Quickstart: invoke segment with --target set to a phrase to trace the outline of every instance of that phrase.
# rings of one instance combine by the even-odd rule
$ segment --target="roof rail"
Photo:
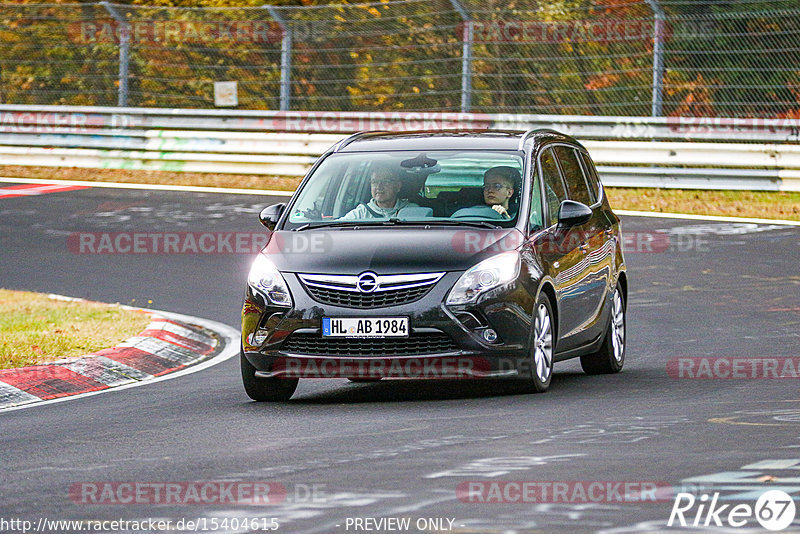
[[[531,128],[524,132],[521,137],[519,142],[518,149],[518,150],[522,150],[527,139],[534,133],[540,130],[540,128]]]
[[[334,153],[339,151],[346,146],[359,138],[364,136],[368,134],[381,133],[386,133],[388,132],[365,131],[361,131],[355,133],[344,139],[338,142],[332,149]]]

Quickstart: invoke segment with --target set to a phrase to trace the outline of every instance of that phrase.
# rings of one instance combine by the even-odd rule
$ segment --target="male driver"
[[[498,166],[485,171],[484,176],[483,194],[485,204],[491,207],[500,214],[503,218],[508,219],[512,217],[509,211],[509,202],[515,192],[516,183],[519,183],[520,175],[519,171],[513,167],[505,166]]]
[[[398,196],[402,185],[400,180],[396,177],[391,168],[383,166],[378,166],[371,172],[370,181],[372,199],[366,204],[361,204],[340,218],[347,220],[357,219],[389,218],[397,215],[402,208],[409,207],[416,207],[418,204],[411,203],[406,199],[399,199]]]

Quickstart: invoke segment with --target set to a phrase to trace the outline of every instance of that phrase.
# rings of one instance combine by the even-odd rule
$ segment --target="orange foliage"
[[[605,88],[611,86],[619,80],[619,76],[615,74],[602,74],[597,76],[592,76],[589,81],[584,87],[588,90],[595,90]]]
[[[713,105],[714,101],[712,91],[706,86],[710,84],[704,79],[702,74],[698,74],[696,80],[685,81],[669,80],[665,84],[667,94],[672,95],[682,95],[681,102],[671,115],[680,116],[712,117],[716,115]]]

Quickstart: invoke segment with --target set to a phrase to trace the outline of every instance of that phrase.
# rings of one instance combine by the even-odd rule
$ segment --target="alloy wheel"
[[[547,382],[552,372],[553,356],[552,331],[552,323],[548,309],[544,304],[539,304],[537,311],[534,327],[534,361],[535,371],[539,380],[544,383]]]
[[[625,326],[624,307],[619,289],[614,292],[613,300],[612,323],[612,335],[613,355],[616,361],[621,363],[624,357],[625,341]]]

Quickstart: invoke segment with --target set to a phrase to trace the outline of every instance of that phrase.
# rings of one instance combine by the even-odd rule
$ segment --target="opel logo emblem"
[[[363,293],[370,293],[376,290],[378,286],[378,279],[377,275],[371,272],[365,272],[359,276],[357,284],[357,288]]]

